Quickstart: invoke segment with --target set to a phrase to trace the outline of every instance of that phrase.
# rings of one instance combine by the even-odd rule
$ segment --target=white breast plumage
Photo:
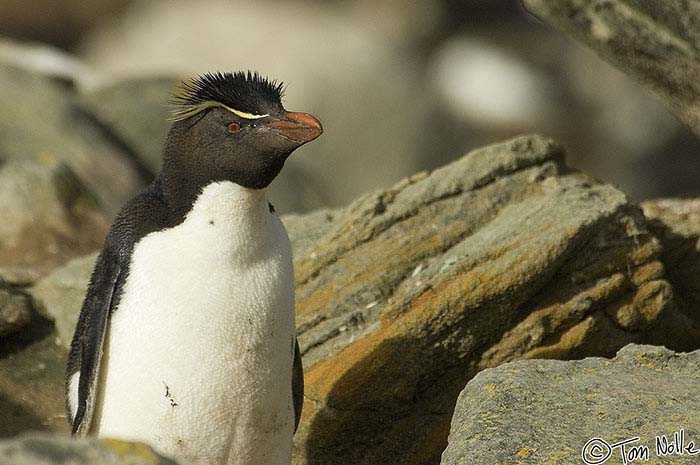
[[[236,464],[289,465],[294,424],[291,385],[294,328],[293,273],[290,243],[284,228],[276,215],[270,213],[264,191],[249,190],[227,181],[205,187],[184,222],[173,228],[149,234],[135,245],[121,299],[109,325],[102,366],[93,430],[103,436],[150,442],[161,452],[183,458],[187,463],[213,465]]]

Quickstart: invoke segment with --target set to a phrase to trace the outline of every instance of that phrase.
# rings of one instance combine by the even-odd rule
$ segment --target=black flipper
[[[71,426],[71,435],[84,436],[88,433],[92,420],[103,349],[109,317],[116,303],[117,289],[121,285],[122,269],[119,262],[119,255],[110,251],[108,246],[99,257],[92,276],[72,341],[69,356],[66,383],[68,416]],[[71,377],[79,371],[78,398],[77,406],[70,406]],[[75,408],[75,418],[71,416]]]
[[[292,391],[295,420],[294,431],[296,432],[300,419],[303,405],[304,393],[304,386],[303,369],[301,356],[298,342],[295,337],[294,360],[292,374]]]
[[[131,254],[135,243],[149,233],[171,227],[183,221],[186,212],[173,210],[164,201],[159,179],[127,204],[115,220],[106,239],[105,245],[96,263],[76,327],[72,342],[68,360],[66,384],[68,418],[73,435],[85,436],[89,431],[93,417],[104,345],[108,329],[108,322],[118,305],[123,285],[127,275]],[[71,380],[76,373],[80,373],[77,392],[71,392]],[[74,400],[77,405],[71,405]]]

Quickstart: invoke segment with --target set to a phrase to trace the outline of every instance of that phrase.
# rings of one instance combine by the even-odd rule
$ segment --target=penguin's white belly
[[[207,187],[184,222],[174,228],[150,234],[136,244],[120,302],[110,322],[103,360],[93,429],[102,436],[144,441],[151,444],[162,453],[181,458],[186,463],[205,465],[247,464],[266,465],[289,465],[294,419],[291,385],[294,329],[293,274],[289,240],[279,218],[269,213],[267,203],[260,193],[243,189],[230,183],[217,183]],[[238,201],[242,210],[229,208]]]

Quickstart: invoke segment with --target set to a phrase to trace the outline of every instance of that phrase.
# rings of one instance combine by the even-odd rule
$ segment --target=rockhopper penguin
[[[303,376],[294,323],[294,297],[291,247],[286,231],[266,198],[265,189],[281,170],[287,157],[297,148],[322,134],[321,122],[307,113],[286,112],[281,103],[282,85],[254,73],[209,73],[180,84],[172,126],[165,144],[162,168],[155,182],[126,205],[113,224],[92,275],[71,346],[66,381],[68,413],[74,436],[90,434],[149,443],[162,453],[195,465],[288,465],[291,460],[291,440],[299,420],[303,397]]]

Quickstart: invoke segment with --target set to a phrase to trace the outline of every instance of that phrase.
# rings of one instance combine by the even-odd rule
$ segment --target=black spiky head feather
[[[246,71],[238,71],[233,73],[227,72],[206,73],[181,83],[170,101],[173,106],[171,121],[181,121],[209,108],[216,107],[222,107],[249,119],[260,118],[276,112],[283,111],[282,102],[284,87],[282,82],[262,76],[256,72]]]

